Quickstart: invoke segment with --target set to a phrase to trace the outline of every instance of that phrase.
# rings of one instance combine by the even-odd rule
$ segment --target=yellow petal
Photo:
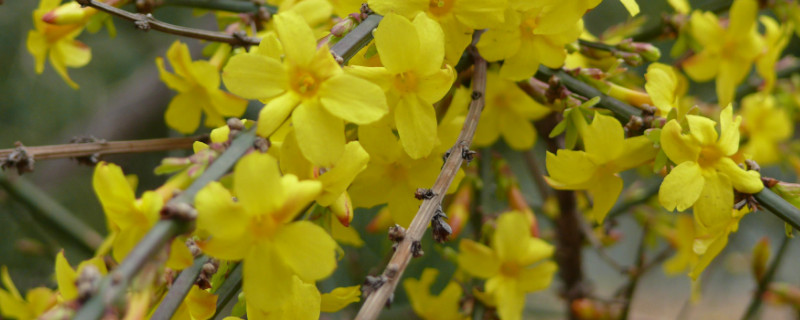
[[[216,310],[217,296],[205,290],[199,288],[197,285],[193,285],[186,297],[185,302],[188,308],[190,316],[194,319],[210,319],[214,314]]]
[[[705,174],[705,184],[701,193],[694,206],[694,213],[696,221],[702,226],[708,229],[715,229],[729,222],[732,217],[733,204],[734,198],[733,189],[729,178],[725,175],[712,171]]]
[[[349,66],[344,69],[348,74],[351,74],[367,80],[379,86],[382,90],[386,91],[389,90],[395,76],[384,67],[376,67],[354,66]]]
[[[91,59],[91,49],[85,44],[77,40],[64,40],[56,43],[51,54],[58,55],[63,62],[65,66],[75,68],[85,66]]]
[[[78,293],[76,285],[77,275],[76,271],[72,269],[65,257],[63,249],[57,255],[55,264],[56,278],[59,292],[65,301],[70,301],[78,297]]]
[[[295,128],[296,138],[303,154],[310,162],[316,165],[324,167],[329,167],[334,165],[336,161],[340,158],[345,146],[344,121],[332,115],[321,106],[318,101],[310,100],[305,100],[294,111],[292,117],[292,122]]]
[[[521,37],[520,32],[518,27],[508,27],[513,24],[512,19],[519,21],[518,13],[514,12],[506,15],[506,24],[500,28],[490,28],[482,34],[478,43],[477,47],[481,55],[488,61],[498,61],[514,55],[519,49]]]
[[[391,187],[388,197],[388,208],[395,223],[407,228],[410,224],[417,212],[419,207],[419,200],[415,199],[413,196],[416,189],[406,183],[396,181],[397,185]]]
[[[164,66],[164,60],[160,57],[156,57],[156,64],[159,71],[160,79],[170,88],[177,91],[182,92],[188,91],[192,85],[182,78],[171,73],[166,70]]]
[[[522,266],[526,266],[534,264],[548,258],[552,257],[555,250],[554,246],[539,238],[531,237],[519,243],[522,250],[521,256],[515,257],[518,265]],[[514,211],[512,214],[519,215],[524,217],[523,213]]]
[[[701,168],[696,162],[686,161],[673,168],[671,172],[666,176],[659,189],[659,201],[662,206],[669,211],[673,211],[677,208],[678,211],[683,211],[692,206],[698,199],[705,185],[705,179],[701,174]]]
[[[648,68],[645,76],[647,80],[645,88],[651,99],[655,107],[657,107],[662,116],[667,115],[672,108],[676,108],[675,102],[678,83],[677,77],[671,67],[667,65],[659,63],[652,63]]]
[[[231,92],[246,99],[264,99],[273,97],[282,93],[288,89],[288,79],[284,68],[280,60],[261,55],[249,54],[237,54],[229,59],[222,73],[222,79],[227,89]]]
[[[419,86],[416,92],[421,99],[431,104],[435,103],[442,99],[449,91],[453,82],[454,82],[456,75],[452,67],[448,65],[446,68],[440,69],[436,69],[436,71],[420,78],[419,81]]]
[[[401,98],[394,110],[396,123],[401,143],[408,154],[413,159],[417,159],[428,156],[435,145],[437,137],[437,126],[435,110],[431,104],[427,103],[415,95],[409,95]]]
[[[345,146],[345,150],[341,158],[334,167],[323,174],[319,177],[319,181],[323,184],[324,190],[317,200],[321,206],[328,206],[334,202],[349,186],[358,174],[366,168],[370,157],[357,141],[352,141]]]
[[[718,171],[727,176],[735,189],[741,192],[752,194],[759,192],[765,187],[761,180],[759,172],[752,170],[745,170],[741,168],[732,160],[730,158],[724,157],[719,160],[715,166]]]
[[[739,132],[739,128],[741,123],[742,117],[738,116],[733,120],[733,108],[729,106],[721,110],[720,115],[721,135],[718,142],[718,145],[723,154],[730,156],[734,154],[738,151],[740,135]]]
[[[593,198],[593,206],[590,213],[598,223],[601,223],[618,199],[623,187],[623,183],[622,179],[614,174],[604,174],[588,190]]]
[[[640,11],[640,9],[638,5],[635,0],[621,0],[622,3],[630,14],[632,16],[636,16]]]
[[[321,295],[321,300],[320,311],[329,313],[336,312],[353,303],[360,301],[361,292],[359,284],[355,286],[345,287],[337,287],[329,293],[325,293]]]
[[[241,117],[246,110],[248,104],[247,100],[238,97],[231,94],[217,89],[209,92],[208,93],[210,99],[209,103],[217,113],[225,117]]]
[[[712,12],[696,10],[692,14],[690,18],[690,31],[692,38],[699,42],[701,45],[708,46],[712,46],[721,41],[724,37],[724,31],[720,25],[716,15]]]
[[[360,125],[371,123],[380,119],[388,113],[385,95],[379,86],[353,75],[342,73],[323,82],[319,90],[320,100],[322,105],[328,112],[341,119]]]
[[[718,138],[718,134],[715,128],[716,123],[712,120],[705,117],[693,115],[687,115],[686,117],[689,127],[691,136],[702,145],[711,145],[716,143]]]
[[[614,160],[617,170],[622,171],[638,167],[653,160],[659,151],[654,145],[651,140],[644,136],[639,136],[623,140],[623,151]]]
[[[393,13],[388,13],[381,21],[379,25],[374,32],[375,43],[382,63],[391,73],[398,74],[416,68],[418,58],[421,54],[420,48],[421,46],[415,27],[407,18]]]
[[[441,25],[426,15],[424,12],[419,12],[414,18],[412,22],[415,28],[420,45],[419,50],[425,54],[425,59],[420,59],[417,64],[415,70],[420,74],[428,74],[439,70],[443,62],[445,54],[445,47],[441,45],[447,40],[453,40],[446,37]],[[461,49],[462,51],[466,44]]]
[[[123,262],[127,255],[138,243],[148,231],[148,229],[135,228],[122,229],[115,238],[112,247],[112,257],[119,263]]]
[[[707,81],[713,79],[719,72],[720,67],[719,63],[721,57],[717,54],[706,50],[691,56],[682,62],[683,69],[693,80],[701,82]]]
[[[204,253],[217,259],[230,260],[243,260],[252,249],[251,243],[252,239],[243,234],[242,237],[238,237],[231,239],[217,238],[213,238],[196,242],[198,246]]]
[[[736,89],[737,85],[743,81],[747,76],[749,74],[752,67],[752,61],[742,61],[738,59],[733,60],[722,60],[720,63],[720,68],[718,76],[717,76],[716,89],[719,105],[724,108],[730,104],[735,97]]]
[[[258,215],[271,213],[280,207],[282,201],[284,201],[288,194],[281,183],[281,178],[277,162],[271,155],[254,152],[247,155],[241,158],[236,165],[234,171],[234,192],[242,206],[249,215]],[[222,197],[226,196],[220,186],[208,192],[215,192],[219,198],[217,205],[224,205]]]
[[[500,0],[460,0],[454,4],[453,12],[458,21],[473,29],[485,29],[495,27],[504,22],[504,12],[506,5],[506,1]]]
[[[587,153],[597,156],[598,162],[604,163],[616,158],[623,150],[624,131],[619,121],[610,116],[595,113],[594,121],[587,127],[585,132],[582,132],[582,138],[584,141],[584,146]]]
[[[37,74],[41,74],[44,69],[45,59],[46,61],[48,47],[46,38],[43,34],[34,30],[29,30],[26,45],[28,50],[34,58],[35,62],[35,69]]]
[[[699,276],[715,257],[719,255],[726,246],[728,242],[728,232],[715,239],[709,244],[704,253],[700,256],[698,261],[692,268],[689,275],[692,279],[696,281]]]
[[[272,213],[272,218],[281,223],[287,223],[291,221],[319,195],[322,189],[322,184],[318,181],[306,180],[302,181],[298,181],[297,177],[290,174],[282,176],[281,183],[287,196],[281,208],[277,211]]]
[[[409,0],[405,1],[383,0],[369,0],[367,2],[370,8],[376,12],[383,15],[388,15],[391,11],[409,18],[413,17],[418,12],[427,9],[429,4],[429,0]]]
[[[458,264],[461,269],[475,276],[482,278],[489,278],[498,274],[500,266],[500,262],[491,249],[486,246],[469,239],[462,239],[459,244]]]
[[[136,223],[136,219],[135,215],[131,213],[135,199],[134,194],[129,185],[119,166],[101,161],[96,167],[93,177],[93,187],[97,196],[101,203],[108,219],[121,228],[125,228]]]
[[[189,249],[185,243],[186,239],[183,237],[176,237],[171,243],[169,254],[169,258],[165,264],[165,266],[174,270],[181,270],[186,268],[192,265],[194,257]]]
[[[272,244],[266,243],[262,243],[251,251],[244,259],[243,274],[243,290],[245,294],[245,298],[248,305],[263,310],[272,310],[276,309],[292,298],[292,284],[293,272]]]
[[[520,289],[526,292],[537,291],[545,289],[550,286],[554,275],[558,268],[557,264],[552,261],[545,261],[533,267],[534,268],[523,269],[519,277],[520,282],[519,285]]]
[[[549,152],[546,154],[546,165],[547,171],[550,176],[549,180],[565,187],[575,186],[580,185],[590,180],[594,174],[597,166],[587,154],[586,152],[563,149],[559,149],[555,155]]]
[[[525,294],[517,287],[516,283],[510,280],[499,280],[503,278],[496,278],[499,282],[492,291],[496,297],[498,314],[502,320],[517,320],[521,318],[524,307]],[[489,291],[489,285],[487,282],[487,291]]]
[[[37,287],[28,291],[26,295],[26,299],[28,303],[28,308],[34,316],[40,316],[46,311],[52,307],[56,304],[56,297],[54,293],[51,289],[44,287]]]
[[[662,128],[660,140],[661,147],[669,158],[671,160],[677,164],[687,161],[695,161],[698,159],[700,152],[700,146],[690,136],[681,134],[681,127],[676,120],[671,120]]]
[[[384,123],[379,123],[374,125],[360,126],[358,132],[359,136],[359,140],[364,149],[370,154],[371,159],[379,159],[383,162],[393,162],[401,156],[403,152],[402,147],[398,142],[396,137],[392,132],[390,127]]]
[[[306,66],[310,64],[316,52],[316,40],[311,29],[301,16],[292,12],[284,12],[274,16],[274,25],[279,38],[281,41],[285,53],[286,59],[300,66]]]
[[[207,104],[207,96],[203,95],[199,95],[197,91],[189,91],[185,93],[180,93],[172,99],[165,114],[165,120],[168,126],[183,134],[190,134],[194,132],[199,125],[201,117],[201,105]]]
[[[510,112],[504,112],[499,115],[499,128],[505,140],[512,149],[519,150],[526,150],[531,148],[534,144],[536,137],[535,130],[533,126],[526,118]]]
[[[65,62],[63,56],[55,54],[53,50],[49,56],[49,60],[51,64],[55,70],[62,78],[68,85],[74,89],[78,89],[79,87],[69,76],[66,67]]]
[[[274,237],[275,247],[282,260],[303,280],[311,282],[322,279],[330,275],[336,267],[336,243],[324,229],[308,221],[299,221],[287,225],[281,228]]]
[[[748,35],[755,26],[759,10],[759,6],[756,0],[735,0],[732,5],[729,12],[730,13],[729,24],[727,32],[729,34],[737,36]]]
[[[537,52],[532,39],[523,38],[520,43],[518,51],[505,59],[504,63],[500,70],[501,77],[511,80],[516,81],[524,80],[535,74],[542,60]]]
[[[305,0],[307,1],[295,2],[288,11],[294,12],[301,16],[309,25],[314,26],[322,24],[328,21],[333,13],[333,6],[328,0]],[[278,10],[282,12],[284,10]]]
[[[516,261],[528,252],[528,247],[518,245],[527,241],[530,237],[530,224],[526,218],[520,214],[514,212],[502,214],[497,221],[497,228],[494,234],[491,244],[497,255],[500,261]]]
[[[257,128],[258,135],[264,137],[270,137],[286,120],[295,108],[300,102],[300,97],[293,92],[289,91],[270,101],[263,107],[259,113]]]

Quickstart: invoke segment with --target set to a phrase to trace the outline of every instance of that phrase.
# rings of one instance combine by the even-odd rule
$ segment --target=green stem
[[[761,192],[754,194],[754,196],[760,205],[767,209],[772,213],[796,229],[800,229],[800,210],[785,200],[768,188],[764,188]]]
[[[265,4],[259,4],[254,1],[219,0],[163,0],[162,5],[167,6],[175,6],[205,9],[242,13],[256,13],[261,8],[265,8],[269,13],[273,14],[277,13],[278,8],[277,7]]]
[[[196,258],[192,266],[182,271],[178,277],[173,283],[165,297],[152,315],[150,319],[171,319],[175,312],[181,304],[188,293],[196,281],[202,270],[204,265],[211,259],[206,256],[201,256]]]
[[[215,293],[219,298],[217,302],[216,311],[212,319],[223,319],[227,316],[231,315],[233,309],[237,302],[237,298],[242,286],[242,273],[243,263],[237,263],[225,281]]]
[[[602,99],[597,105],[613,112],[618,119],[625,123],[629,121],[632,116],[641,116],[643,111],[623,102],[604,94],[595,88],[573,77],[564,71],[559,69],[551,69],[544,66],[540,66],[538,71],[535,76],[538,80],[548,83],[551,77],[556,77],[571,91],[585,97],[590,98],[598,96]]]
[[[344,64],[373,39],[372,31],[377,27],[382,18],[382,16],[375,14],[369,16],[343,38],[331,47],[331,51],[342,58]]]
[[[0,185],[7,190],[7,192],[25,205],[30,209],[36,219],[57,230],[77,240],[79,244],[90,252],[94,252],[103,242],[103,237],[44,192],[34,185],[21,178],[16,179],[12,181],[4,174],[0,172]]]
[[[757,288],[745,313],[741,319],[755,319],[758,311],[763,301],[762,296],[767,289],[775,274],[777,269],[786,253],[790,238],[785,236],[784,236],[774,259],[766,272],[759,281]]]

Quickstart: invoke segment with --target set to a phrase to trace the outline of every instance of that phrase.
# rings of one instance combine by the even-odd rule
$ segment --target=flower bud
[[[452,229],[451,237],[456,238],[463,229],[469,219],[469,213],[473,190],[472,184],[468,183],[462,186],[456,194],[447,210],[450,216],[448,221]]]
[[[48,24],[61,25],[75,24],[83,22],[87,16],[86,11],[87,9],[81,7],[78,3],[73,1],[64,4],[48,12],[42,16],[42,20]]]
[[[762,279],[766,271],[767,265],[770,255],[770,240],[766,237],[762,237],[756,244],[753,249],[751,266],[754,277],[758,280]]]
[[[348,193],[344,191],[329,207],[330,210],[345,227],[348,227],[353,218],[353,208],[351,200]]]

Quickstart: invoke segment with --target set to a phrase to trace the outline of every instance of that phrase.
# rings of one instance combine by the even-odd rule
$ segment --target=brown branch
[[[610,266],[614,269],[621,274],[627,274],[631,273],[631,268],[620,265],[613,257],[611,257],[605,249],[601,242],[594,233],[590,224],[581,214],[577,215],[580,229],[583,235],[594,249],[600,258],[606,262]]]
[[[472,80],[473,99],[470,105],[469,111],[457,141],[450,151],[450,155],[446,160],[444,165],[432,188],[434,195],[431,199],[424,200],[409,227],[404,238],[398,245],[382,276],[387,281],[368,295],[356,318],[361,320],[376,319],[384,307],[390,300],[397,285],[412,257],[412,244],[420,241],[423,235],[460,167],[463,161],[462,154],[467,151],[476,130],[479,118],[484,105],[484,97],[486,81],[486,73],[487,63],[477,52],[472,46],[471,52],[475,60],[475,70]]]
[[[237,46],[244,46],[257,45],[261,42],[259,38],[250,37],[242,34],[230,34],[219,32],[191,28],[170,24],[156,19],[150,14],[133,13],[93,0],[75,0],[84,7],[89,6],[99,10],[122,18],[134,22],[136,28],[146,31],[151,29],[171,34],[204,40],[227,43]]]
[[[79,157],[97,155],[149,152],[182,149],[190,149],[195,141],[199,141],[199,137],[183,137],[179,138],[168,138],[141,140],[120,141],[81,143],[27,147],[22,147],[6,149],[0,149],[0,159],[6,158],[20,148],[24,148],[28,156],[32,157],[36,160]]]

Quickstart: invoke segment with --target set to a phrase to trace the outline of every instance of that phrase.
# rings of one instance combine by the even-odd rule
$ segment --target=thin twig
[[[363,320],[376,319],[393,294],[398,283],[412,257],[412,243],[420,241],[444,195],[452,182],[463,161],[462,152],[467,150],[472,141],[484,105],[487,63],[472,46],[475,69],[472,80],[473,99],[470,105],[468,113],[462,129],[455,144],[450,150],[450,155],[446,160],[443,167],[432,188],[435,197],[424,200],[409,227],[406,233],[406,237],[399,243],[383,275],[388,280],[368,296],[355,319]]]
[[[44,192],[34,185],[22,178],[11,180],[4,173],[0,172],[0,184],[8,193],[28,207],[38,220],[46,220],[48,225],[70,236],[75,239],[90,253],[94,252],[103,242],[103,237],[68,210],[61,205]]]
[[[649,224],[646,220],[644,224],[641,238],[634,263],[635,263],[635,268],[630,273],[629,284],[625,289],[623,295],[623,301],[625,301],[620,319],[624,320],[628,319],[633,299],[634,292],[639,280],[644,273],[643,267],[645,263],[646,236],[649,229]]]
[[[614,269],[621,274],[627,274],[631,273],[631,269],[627,267],[621,265],[612,257],[608,253],[605,248],[600,241],[595,235],[590,224],[586,220],[582,215],[577,215],[578,217],[580,229],[583,235],[594,249],[600,258],[606,262],[610,266]]]
[[[756,291],[755,291],[746,311],[742,318],[746,320],[755,319],[758,311],[763,301],[763,294],[765,293],[774,277],[777,269],[780,265],[787,251],[788,245],[790,241],[789,237],[784,236],[777,252],[771,264],[766,272],[759,281]]]
[[[243,13],[256,13],[262,8],[266,9],[271,14],[276,14],[278,9],[277,7],[255,1],[227,0],[163,0],[159,5],[168,6],[174,6],[196,8],[214,10]]]
[[[137,28],[146,31],[151,29],[171,34],[204,40],[227,43],[237,46],[245,46],[258,45],[261,39],[239,34],[231,34],[185,27],[171,24],[156,19],[150,14],[132,13],[95,0],[76,0],[80,5],[93,7],[99,10],[122,18],[134,22]]]
[[[533,151],[534,150],[528,150],[523,153],[524,160],[529,170],[533,180],[536,185],[542,199],[543,203],[548,199],[551,193],[551,189],[544,179],[544,172],[539,164]]]
[[[641,194],[632,199],[622,202],[613,207],[609,212],[606,219],[607,221],[627,212],[632,208],[645,202],[646,202],[653,197],[658,194],[661,184],[659,180],[659,182],[649,184],[645,188],[641,193]]]
[[[151,258],[163,248],[167,242],[176,236],[189,230],[192,222],[184,219],[168,219],[159,221],[139,242],[116,269],[103,279],[97,292],[83,306],[76,314],[75,319],[100,319],[105,313],[106,307],[114,302],[122,295],[133,278]],[[210,182],[218,179],[228,172],[231,167],[251,148],[255,140],[254,129],[249,131],[241,133],[234,140],[230,147],[206,169],[202,175],[192,183],[188,189],[167,203],[165,207],[176,207],[180,204],[192,203],[197,192]]]
[[[200,140],[202,137],[181,137],[179,138],[166,138],[142,140],[119,141],[80,143],[75,143],[56,145],[24,147],[28,155],[37,160],[80,157],[98,155],[150,152],[183,149],[191,149],[194,142]],[[17,148],[12,148],[8,149],[0,149],[0,159],[5,158],[17,150]]]
[[[181,271],[181,272],[177,279],[175,280],[164,298],[152,315],[150,319],[171,319],[173,315],[195,283],[204,266],[210,259],[208,256],[203,255],[197,258],[196,258],[192,266]]]

